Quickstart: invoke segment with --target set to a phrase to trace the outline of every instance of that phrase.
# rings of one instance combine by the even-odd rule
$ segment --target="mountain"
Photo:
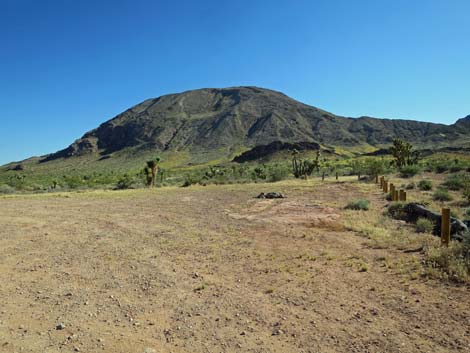
[[[262,146],[289,146],[289,144],[298,143],[333,149],[340,147],[346,149],[378,147],[390,144],[393,138],[400,137],[422,147],[431,147],[453,145],[470,136],[470,118],[466,117],[453,125],[447,125],[407,120],[378,119],[369,117],[352,118],[342,117],[297,101],[281,93],[272,90],[254,87],[235,87],[220,89],[201,89],[145,100],[89,132],[65,149],[44,157],[41,162],[46,162],[75,156],[96,155],[98,159],[110,158],[124,151],[130,151],[135,154],[151,151],[160,153],[177,152],[204,153],[218,151],[226,158]]]

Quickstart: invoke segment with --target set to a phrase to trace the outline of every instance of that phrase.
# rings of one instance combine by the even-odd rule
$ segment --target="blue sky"
[[[470,113],[470,28],[469,24],[470,0],[293,0],[287,1],[265,0],[132,1],[108,0],[0,0],[0,164],[52,152],[65,147],[82,134],[144,99],[195,88],[252,85],[279,90],[298,100],[344,116],[368,116],[424,120],[449,124]]]

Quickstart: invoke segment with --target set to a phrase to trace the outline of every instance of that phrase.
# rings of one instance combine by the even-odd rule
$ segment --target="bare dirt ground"
[[[364,238],[343,227],[343,207],[350,200],[365,196],[373,201],[373,207],[383,207],[381,193],[363,195],[364,188],[352,183],[331,183],[320,186],[301,181],[282,183],[159,189],[116,192],[95,192],[5,197],[0,200],[0,352],[13,352],[208,352],[470,352],[470,287],[408,276],[386,264],[419,260],[419,254],[387,249],[373,249]],[[289,198],[278,200],[253,199],[261,191],[281,191]],[[356,217],[367,217],[367,212],[359,212]]]

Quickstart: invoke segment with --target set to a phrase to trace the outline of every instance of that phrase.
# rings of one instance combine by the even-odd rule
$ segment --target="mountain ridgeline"
[[[369,117],[351,118],[338,116],[328,112],[299,102],[279,92],[255,87],[236,87],[221,89],[201,89],[149,99],[127,110],[89,132],[65,149],[44,157],[40,162],[46,162],[57,159],[94,154],[99,158],[112,158],[113,154],[130,149],[135,153],[152,150],[156,153],[190,151],[190,152],[219,151],[226,156],[244,152],[250,154],[249,160],[256,158],[256,151],[262,151],[266,154],[291,147],[295,145],[313,149],[320,147],[330,149],[364,146],[377,148],[390,144],[393,138],[399,137],[421,147],[453,146],[470,138],[470,116],[459,120],[454,125],[447,125],[407,120],[378,119]]]

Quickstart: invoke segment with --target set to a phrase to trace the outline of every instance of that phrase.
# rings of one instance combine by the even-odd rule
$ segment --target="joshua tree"
[[[293,159],[292,161],[293,173],[296,178],[300,178],[301,177],[306,178],[313,173],[314,170],[319,171],[321,164],[321,159],[320,161],[321,153],[319,149],[317,152],[316,159],[312,161],[306,160],[302,160],[298,157],[299,153],[296,149],[292,153]]]
[[[393,144],[390,150],[391,153],[395,159],[395,165],[399,168],[408,165],[412,165],[417,163],[419,158],[419,151],[413,151],[413,146],[409,143],[398,138],[393,139]]]
[[[145,167],[144,172],[146,176],[146,180],[147,186],[152,187],[150,186],[155,186],[156,180],[156,176],[158,172],[159,167],[158,166],[159,161],[160,163],[160,159],[161,158],[157,157],[153,160],[150,160],[146,162],[147,166]]]

